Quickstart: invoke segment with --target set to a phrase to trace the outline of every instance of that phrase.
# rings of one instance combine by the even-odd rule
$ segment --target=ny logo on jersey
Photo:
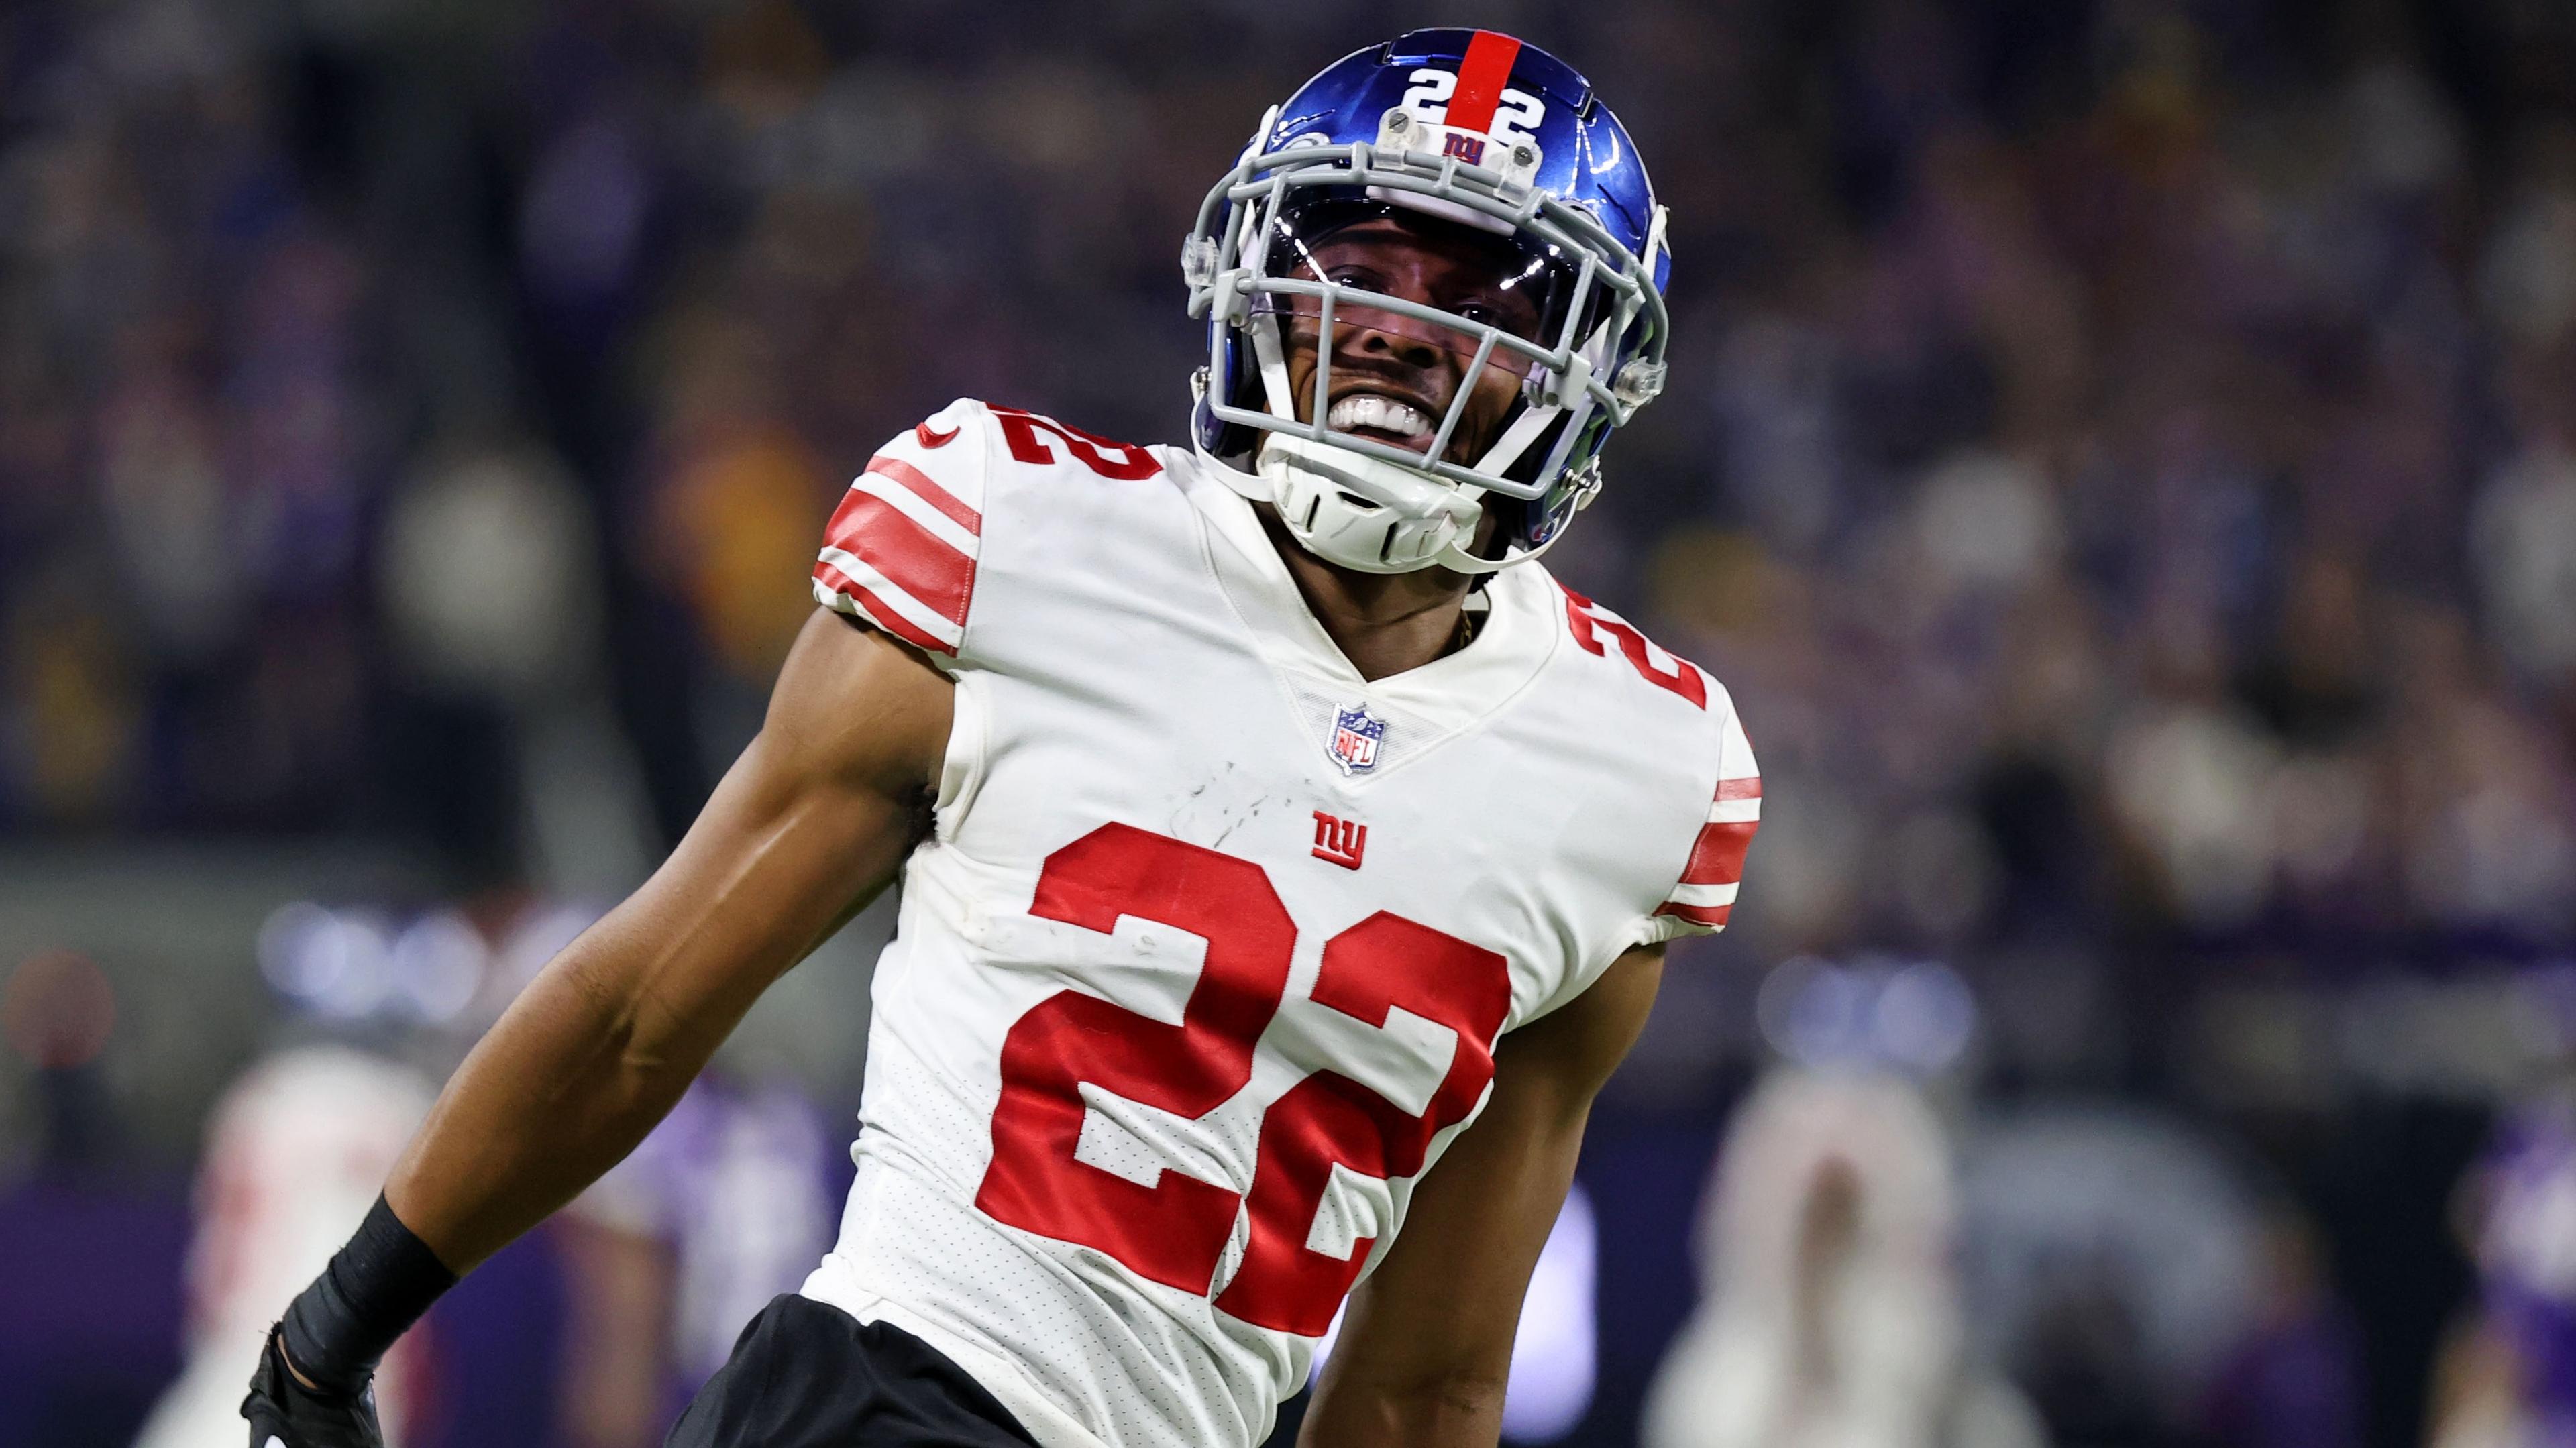
[[[1314,857],[1355,871],[1361,866],[1368,831],[1364,824],[1338,818],[1323,811],[1314,811],[1315,843],[1311,852]]]
[[[1375,765],[1387,726],[1385,720],[1372,717],[1363,703],[1355,707],[1337,710],[1332,732],[1328,742],[1328,753],[1346,775],[1368,771]]]

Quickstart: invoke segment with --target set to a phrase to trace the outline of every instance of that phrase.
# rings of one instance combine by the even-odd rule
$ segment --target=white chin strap
[[[1383,574],[1410,572],[1436,565],[1467,573],[1492,572],[1504,565],[1469,553],[1483,512],[1480,489],[1457,485],[1423,472],[1328,444],[1281,433],[1266,433],[1256,459],[1257,476],[1293,538],[1315,556],[1356,571]]]

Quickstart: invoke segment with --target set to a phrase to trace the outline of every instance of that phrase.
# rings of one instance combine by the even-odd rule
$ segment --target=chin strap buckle
[[[1612,394],[1632,411],[1655,399],[1663,391],[1667,381],[1668,368],[1665,362],[1636,359],[1619,368],[1612,381]]]
[[[1580,468],[1570,472],[1566,481],[1573,487],[1574,511],[1579,513],[1590,506],[1601,491],[1604,480],[1597,455],[1582,464]]]
[[[1220,257],[1220,244],[1215,236],[1194,233],[1185,239],[1181,259],[1185,281],[1194,290],[1205,289],[1212,285],[1217,274]]]

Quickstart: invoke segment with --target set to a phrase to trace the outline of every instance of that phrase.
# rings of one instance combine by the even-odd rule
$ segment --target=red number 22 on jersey
[[[1264,871],[1255,863],[1120,824],[1109,824],[1053,853],[1042,868],[1031,914],[1108,933],[1122,914],[1195,933],[1206,941],[1205,964],[1176,1027],[1072,989],[1059,992],[1025,1013],[1007,1033],[1001,1057],[1002,1094],[992,1124],[993,1155],[976,1203],[998,1221],[1105,1252],[1144,1277],[1191,1292],[1207,1293],[1244,1197],[1233,1190],[1166,1168],[1151,1188],[1074,1158],[1084,1116],[1081,1083],[1191,1119],[1207,1115],[1249,1083],[1255,1047],[1281,1003],[1297,931]],[[1453,1030],[1458,1041],[1449,1069],[1422,1116],[1411,1115],[1361,1083],[1328,1070],[1307,1077],[1268,1109],[1249,1197],[1250,1237],[1242,1264],[1214,1305],[1253,1325],[1306,1335],[1322,1334],[1365,1261],[1373,1239],[1358,1240],[1347,1259],[1312,1251],[1306,1241],[1335,1166],[1387,1180],[1419,1173],[1433,1135],[1468,1116],[1493,1075],[1492,1046],[1509,1009],[1509,976],[1502,956],[1382,911],[1327,941],[1313,1001],[1381,1028],[1395,1006]]]

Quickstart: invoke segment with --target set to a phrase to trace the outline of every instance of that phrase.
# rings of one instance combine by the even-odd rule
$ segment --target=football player
[[[1752,756],[1725,690],[1535,563],[1598,487],[1601,446],[1663,384],[1665,219],[1627,134],[1579,73],[1507,35],[1421,31],[1338,61],[1269,113],[1203,207],[1182,264],[1209,341],[1190,448],[1130,446],[1006,406],[960,400],[886,445],[838,506],[814,574],[818,609],[782,670],[764,727],[655,878],[555,960],[455,1075],[360,1233],[288,1311],[246,1406],[258,1446],[370,1443],[363,1394],[373,1360],[451,1281],[605,1171],[654,1124],[761,990],[901,873],[900,925],[877,970],[856,1178],[835,1246],[801,1289],[762,1310],[672,1434],[677,1445],[907,1444],[1199,1448],[1259,1442],[1347,1296],[1347,1322],[1303,1429],[1309,1444],[1493,1444],[1522,1291],[1571,1179],[1590,1101],[1645,1021],[1668,939],[1724,925],[1760,804]]]

